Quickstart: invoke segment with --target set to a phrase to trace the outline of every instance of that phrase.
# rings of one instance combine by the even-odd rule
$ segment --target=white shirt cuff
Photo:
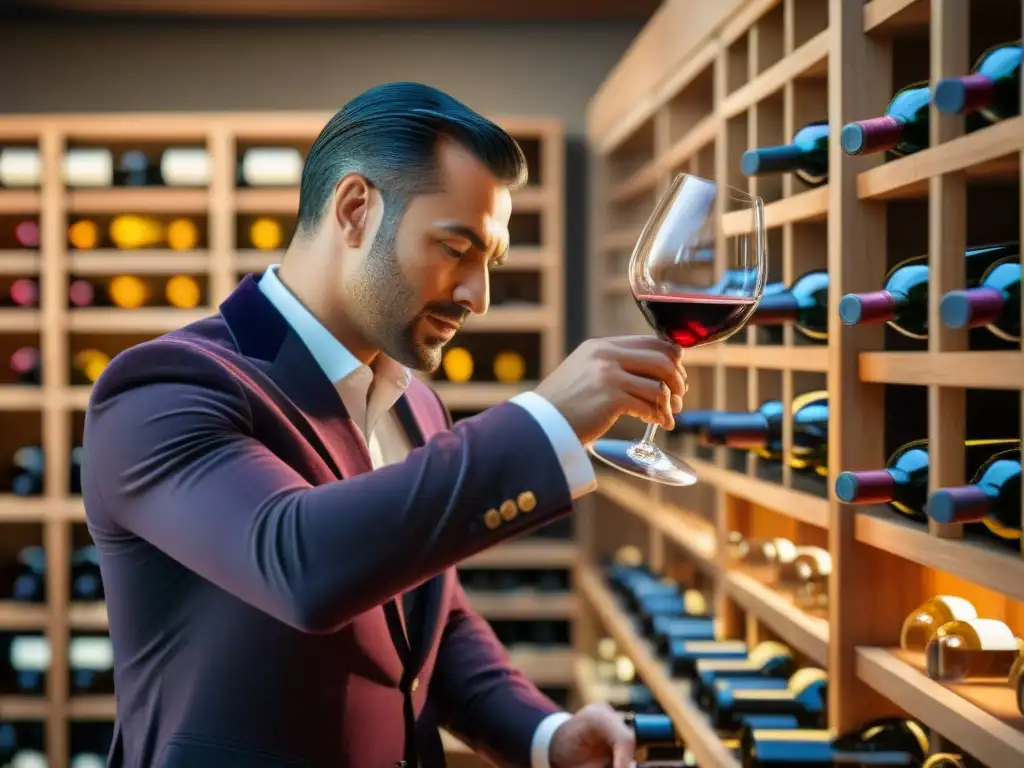
[[[565,712],[557,712],[548,716],[538,725],[532,741],[531,756],[531,768],[551,768],[550,761],[550,743],[559,727],[571,718],[571,715]]]
[[[544,430],[558,457],[574,500],[586,495],[597,488],[596,476],[589,455],[570,425],[554,405],[535,392],[529,391],[514,396],[510,401],[522,407],[530,413]]]

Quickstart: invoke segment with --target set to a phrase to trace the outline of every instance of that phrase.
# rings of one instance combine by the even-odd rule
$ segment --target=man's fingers
[[[624,350],[619,360],[621,367],[628,372],[641,375],[651,379],[656,379],[668,385],[673,394],[683,397],[685,391],[686,383],[683,373],[671,357],[663,353],[650,350]]]

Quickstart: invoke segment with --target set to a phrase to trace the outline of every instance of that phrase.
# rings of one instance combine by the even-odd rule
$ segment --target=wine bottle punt
[[[925,650],[926,672],[931,679],[948,683],[954,683],[978,677],[1008,678],[1011,670],[1021,651],[1021,642],[1007,625],[1000,620],[976,618],[949,622],[939,627],[928,643]]]
[[[1021,94],[1020,78],[1021,56],[1021,45],[1018,39],[1016,42],[997,45],[984,52],[978,59],[969,75],[941,79],[936,85],[933,100],[938,110],[947,114],[963,114],[977,111],[993,122],[1019,115]]]
[[[915,256],[893,267],[885,276],[883,290],[861,293],[851,293],[844,296],[839,305],[839,314],[845,325],[858,325],[886,323],[903,335],[919,340],[928,338],[928,296],[930,271],[927,256]],[[1006,242],[975,247],[965,251],[965,285],[973,288],[993,264],[1007,257],[1019,257],[1019,242]]]
[[[969,600],[955,596],[939,595],[928,599],[906,617],[901,629],[901,646],[902,650],[923,652],[939,627],[954,621],[966,620],[978,618],[977,610]]]
[[[817,187],[826,184],[828,180],[828,121],[815,121],[804,126],[797,131],[790,144],[752,149],[745,152],[741,159],[741,169],[745,176],[754,176],[778,173],[793,173],[804,183],[811,187]]]
[[[1020,342],[1020,299],[1021,265],[1017,256],[998,261],[985,274],[978,285],[967,289],[950,291],[941,299],[940,312],[943,322],[951,328],[964,328],[987,327],[994,334],[1005,341]]]
[[[896,156],[907,156],[929,147],[930,85],[928,81],[921,81],[906,86],[898,91],[889,102],[883,116],[852,122],[844,126],[841,133],[841,142],[844,152],[849,155],[856,155],[887,151]]]
[[[791,286],[762,297],[748,324],[755,325],[773,325],[792,322],[798,331],[806,337],[815,341],[823,341],[827,339],[828,323],[828,272],[824,270],[815,270],[798,277]]]
[[[930,460],[927,440],[923,439],[904,444],[888,458],[885,469],[841,472],[836,478],[835,491],[838,498],[847,504],[873,504],[886,503],[897,512],[922,522],[928,519],[925,510],[928,498]],[[981,466],[995,454],[1020,447],[1020,439],[968,440],[964,442],[965,477],[973,477]]]
[[[1011,540],[1021,539],[1021,452],[1020,447],[995,454],[979,469],[971,483],[967,485],[936,490],[929,498],[927,512],[929,517],[939,523],[956,523],[981,522],[1000,538]]]

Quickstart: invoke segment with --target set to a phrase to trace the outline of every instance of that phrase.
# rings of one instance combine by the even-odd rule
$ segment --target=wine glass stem
[[[658,427],[656,424],[648,424],[645,434],[641,442],[647,446],[653,446],[653,440]]]

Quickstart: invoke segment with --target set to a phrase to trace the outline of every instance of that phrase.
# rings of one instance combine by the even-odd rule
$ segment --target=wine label
[[[72,187],[107,187],[113,185],[113,157],[109,150],[101,148],[77,148],[68,150],[65,154],[63,160],[63,169],[65,185]]]
[[[966,620],[978,618],[976,609],[970,601],[960,597],[944,595],[939,595],[933,599],[942,604],[948,609],[951,620]]]
[[[10,664],[13,669],[19,671],[44,671],[49,668],[51,661],[51,649],[47,637],[17,636],[10,642]]]
[[[994,619],[969,619],[963,622],[972,628],[977,637],[981,650],[1019,651],[1018,642],[1011,629],[1002,621]]]
[[[0,150],[0,185],[7,187],[38,187],[41,182],[41,161],[38,149],[29,147],[11,147]]]
[[[761,700],[782,701],[793,700],[796,696],[796,691],[789,689],[734,689],[731,691],[733,700]]]
[[[247,150],[242,159],[242,177],[246,183],[252,186],[293,186],[300,184],[303,165],[302,154],[296,148],[281,147],[266,147]]]
[[[108,637],[73,637],[69,642],[69,663],[72,668],[96,671],[106,671],[113,668],[113,656],[112,643]]]
[[[211,163],[209,154],[205,148],[169,148],[163,152],[161,159],[161,175],[165,184],[169,186],[207,186],[210,180],[211,172]]]
[[[757,741],[772,741],[797,742],[821,744],[830,744],[834,738],[830,730],[806,729],[758,729],[753,733]]]
[[[724,641],[685,641],[682,646],[683,653],[692,653],[696,654],[708,652],[741,652],[746,650],[747,646],[744,641],[726,640]]]

